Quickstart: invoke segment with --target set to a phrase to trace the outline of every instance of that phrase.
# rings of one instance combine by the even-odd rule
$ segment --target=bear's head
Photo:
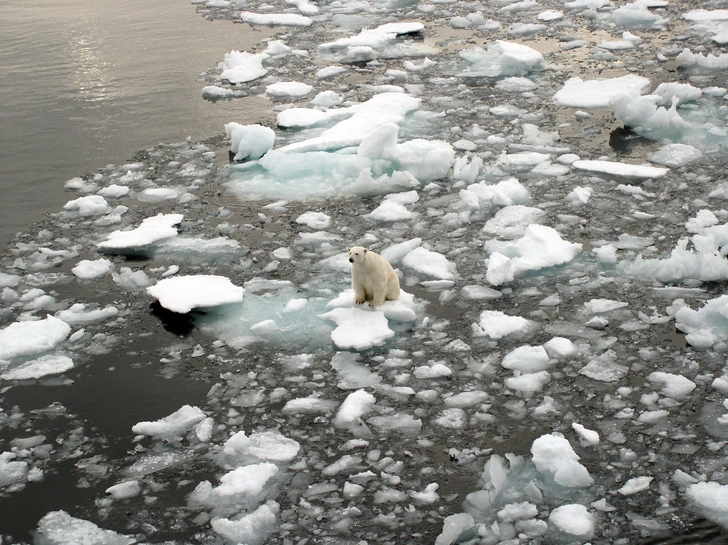
[[[365,258],[368,250],[365,248],[360,246],[356,246],[348,249],[349,259],[349,263],[355,263],[362,262]]]

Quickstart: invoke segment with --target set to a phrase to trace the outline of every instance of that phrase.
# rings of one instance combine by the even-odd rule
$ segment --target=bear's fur
[[[369,306],[373,308],[382,304],[387,300],[397,300],[400,293],[399,279],[389,262],[376,253],[360,246],[349,248],[349,261],[352,265],[352,287],[355,293],[355,304],[361,304],[369,300]]]

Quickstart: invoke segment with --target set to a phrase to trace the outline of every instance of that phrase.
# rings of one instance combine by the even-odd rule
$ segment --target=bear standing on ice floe
[[[397,300],[400,293],[399,279],[389,262],[376,253],[359,246],[348,249],[349,261],[352,265],[352,287],[355,293],[355,304],[361,304],[369,300],[369,306],[373,308],[382,304],[387,300]]]

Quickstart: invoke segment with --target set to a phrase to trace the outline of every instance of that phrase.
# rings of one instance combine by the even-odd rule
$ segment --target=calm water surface
[[[195,7],[186,0],[55,0],[49,3],[36,0],[0,0],[2,19],[0,35],[0,157],[0,248],[4,249],[14,235],[47,213],[60,211],[64,203],[78,195],[63,190],[63,183],[70,178],[94,171],[110,163],[123,163],[139,150],[161,142],[178,142],[189,136],[196,140],[220,134],[228,121],[248,122],[250,115],[241,101],[211,103],[202,99],[200,73],[215,67],[231,49],[249,50],[267,35],[244,24],[233,25],[223,21],[209,22],[195,13]]]

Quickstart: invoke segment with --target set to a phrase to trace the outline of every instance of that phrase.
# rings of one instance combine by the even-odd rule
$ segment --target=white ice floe
[[[698,160],[703,155],[700,150],[690,145],[677,143],[664,145],[655,152],[649,155],[648,158],[651,162],[663,165],[672,168],[679,168]]]
[[[64,205],[64,209],[70,212],[74,212],[81,216],[87,216],[105,214],[111,210],[105,198],[100,195],[90,195],[73,200],[68,202]]]
[[[475,336],[486,336],[494,340],[497,340],[510,335],[527,333],[534,323],[529,320],[520,316],[514,316],[508,315],[500,311],[486,310],[481,313],[478,323],[473,324],[473,332]]]
[[[578,504],[567,504],[556,508],[551,511],[548,521],[557,530],[567,535],[571,538],[576,537],[580,540],[589,540],[594,534],[596,522],[596,518],[584,505]]]
[[[529,46],[497,39],[496,42],[489,45],[487,51],[478,47],[461,51],[460,56],[469,64],[459,75],[463,77],[490,77],[513,76],[524,76],[531,72],[545,70],[545,62],[542,54]]]
[[[591,172],[607,174],[624,177],[641,179],[650,178],[663,178],[670,170],[666,168],[657,167],[646,165],[637,165],[611,161],[601,160],[579,160],[572,163],[575,168]]]
[[[7,380],[29,380],[42,378],[51,375],[61,374],[73,368],[74,364],[73,360],[68,356],[51,354],[21,363],[6,370],[0,374],[0,379]]]
[[[702,515],[722,526],[728,526],[728,485],[723,485],[717,482],[709,481],[711,482],[701,482],[689,485],[685,493],[687,497],[697,508]]]
[[[224,55],[224,59],[218,66],[221,71],[220,78],[233,84],[238,84],[252,81],[266,75],[268,71],[262,64],[269,57],[267,53],[262,53],[254,54],[243,51],[232,51]]]
[[[97,248],[110,253],[122,253],[128,250],[142,250],[162,240],[172,237],[177,236],[178,232],[175,226],[182,222],[184,214],[160,214],[146,219],[137,227],[130,230],[118,230],[108,234],[105,240],[97,244]]]
[[[437,252],[420,247],[417,247],[407,254],[401,259],[401,264],[419,273],[445,280],[450,280],[456,277],[457,273],[455,264],[449,261],[446,256]]]
[[[299,27],[310,27],[313,22],[311,18],[299,14],[279,13],[278,14],[270,13],[263,14],[244,11],[241,14],[241,19],[245,22],[252,25],[288,26]]]
[[[71,331],[71,326],[62,320],[49,315],[45,319],[32,321],[14,322],[0,331],[0,361],[11,361],[15,359],[41,354],[51,351],[66,339]]]
[[[675,325],[679,330],[684,332],[686,341],[693,346],[699,348],[709,348],[719,342],[723,343],[728,341],[728,296],[724,295],[707,301],[701,309],[694,310],[686,305],[681,307],[674,313]]]
[[[486,250],[490,254],[486,277],[491,284],[497,286],[507,282],[512,282],[517,276],[526,272],[564,264],[572,260],[581,253],[581,244],[564,241],[556,230],[550,227],[534,224],[527,226],[524,236],[514,241],[506,241],[490,240],[486,242]]]
[[[396,334],[389,327],[384,312],[373,310],[364,310],[357,308],[335,308],[319,317],[336,322],[337,326],[331,333],[331,339],[337,347],[344,350],[349,349],[360,351],[366,350],[374,346],[380,346]]]
[[[279,82],[268,85],[265,92],[270,96],[278,98],[296,98],[303,97],[309,94],[313,91],[313,87],[303,82],[292,82]]]
[[[48,512],[38,523],[38,536],[43,542],[55,545],[77,545],[81,544],[110,545],[131,545],[138,542],[136,538],[128,536],[109,530],[103,529],[89,521],[71,516],[66,512],[61,510]]]
[[[205,419],[207,415],[199,408],[188,405],[184,405],[179,409],[168,416],[156,421],[144,421],[136,424],[131,428],[134,433],[150,436],[176,436],[187,432],[196,424]]]
[[[534,464],[540,473],[548,475],[559,485],[570,488],[577,488],[589,486],[594,482],[587,469],[578,461],[580,457],[576,454],[568,441],[560,433],[554,433],[541,436],[533,442],[531,449]]]
[[[234,285],[228,278],[215,275],[188,275],[166,278],[147,288],[147,293],[159,301],[160,305],[171,311],[184,314],[196,308],[208,308],[228,304],[239,303],[243,300],[244,288]]]
[[[76,266],[72,269],[72,273],[78,278],[82,280],[92,280],[109,274],[113,269],[113,263],[109,260],[104,258],[100,258],[96,260],[82,260],[78,262]]]
[[[237,161],[248,160],[256,160],[263,156],[273,147],[275,139],[275,132],[270,128],[258,124],[248,125],[243,125],[232,122],[225,125],[225,130],[227,135],[231,140],[231,150],[235,155],[233,159]]]
[[[555,93],[553,99],[558,105],[582,108],[589,108],[608,107],[615,96],[630,91],[640,94],[649,90],[651,84],[649,79],[641,76],[627,75],[616,78],[608,79],[583,80],[577,77],[569,79],[560,90]]]
[[[670,373],[656,371],[648,375],[648,380],[651,382],[661,386],[660,394],[675,399],[685,399],[696,388],[696,384],[691,380],[684,376]]]

